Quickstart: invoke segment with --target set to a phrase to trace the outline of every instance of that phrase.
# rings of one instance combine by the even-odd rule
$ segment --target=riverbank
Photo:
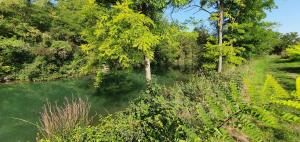
[[[32,125],[17,119],[22,119],[30,122],[37,123],[43,106],[48,101],[52,103],[62,104],[66,98],[79,97],[88,99],[92,107],[91,109],[92,115],[107,115],[126,108],[131,100],[137,98],[141,91],[145,90],[146,86],[143,72],[139,73],[133,72],[121,72],[108,76],[103,81],[103,83],[100,89],[93,88],[93,77],[89,77],[66,79],[52,81],[32,82],[25,82],[9,84],[4,84],[0,85],[0,140],[8,142],[11,141],[33,141],[35,140],[37,129]],[[155,81],[161,84],[169,84],[177,80],[181,80],[184,76],[178,72],[168,72],[168,73],[157,75],[153,75]]]

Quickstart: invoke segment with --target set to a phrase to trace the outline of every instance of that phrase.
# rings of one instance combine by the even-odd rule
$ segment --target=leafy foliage
[[[280,34],[280,43],[278,43],[275,47],[273,51],[273,53],[280,54],[284,54],[284,51],[291,46],[296,45],[299,41],[300,43],[300,38],[296,32],[290,32],[292,33]]]
[[[251,99],[252,99],[254,104],[251,105],[259,106],[264,109],[262,112],[258,112],[258,115],[260,115],[260,119],[265,120],[266,124],[271,126],[273,127],[277,127],[280,125],[279,122],[281,120],[287,120],[293,122],[299,122],[299,118],[297,115],[299,114],[293,114],[289,112],[283,111],[275,107],[278,106],[283,107],[287,109],[290,108],[298,110],[299,108],[299,103],[296,99],[295,101],[294,93],[289,93],[285,90],[279,84],[272,76],[268,75],[264,85],[261,91],[256,91],[252,90],[249,94]]]
[[[229,35],[226,38],[234,40],[236,42],[232,43],[236,46],[245,48],[241,55],[245,58],[250,58],[256,55],[262,55],[269,54],[273,49],[275,47],[280,43],[280,41],[278,33],[274,32],[272,29],[273,24],[271,23],[265,22],[257,23],[253,23],[249,22],[251,23],[234,24],[230,24],[228,28]]]
[[[84,62],[82,59],[83,54],[78,47],[82,44],[83,40],[80,36],[81,28],[94,23],[91,19],[95,17],[98,9],[90,6],[91,1],[78,1],[74,0],[66,1],[58,1],[54,4],[48,0],[26,1],[28,0],[18,0],[10,1],[6,0],[0,2],[1,4],[0,16],[1,44],[0,48],[1,60],[1,73],[0,80],[2,81],[19,80],[49,80],[79,74],[78,68],[80,68]],[[30,75],[32,72],[36,72],[35,75]],[[92,12],[87,11],[93,8]]]
[[[191,71],[197,69],[198,65],[199,48],[198,47],[196,40],[198,36],[196,32],[189,32],[185,27],[185,25],[183,25],[176,23],[172,23],[170,24],[166,22],[163,21],[158,24],[157,32],[162,35],[160,37],[160,42],[156,48],[155,47],[154,58],[154,66],[162,70],[163,69],[168,69],[168,67],[176,67],[180,68],[181,71]]]
[[[14,37],[10,38],[0,37],[0,66],[0,80],[4,79],[2,78],[7,78],[3,81],[8,80],[9,80],[14,77],[12,76],[6,76],[8,75],[18,71],[21,67],[21,65],[19,64],[26,63],[29,59],[29,62],[32,58],[28,48],[28,44],[27,44],[21,40],[18,40]]]
[[[99,65],[106,64],[110,62],[115,63],[119,63],[120,67],[127,68],[133,64],[140,63],[144,57],[151,59],[153,59],[153,47],[159,43],[159,36],[153,34],[149,29],[154,26],[153,21],[149,18],[142,14],[134,12],[133,10],[129,8],[129,2],[122,3],[117,3],[113,8],[112,14],[102,15],[97,23],[95,28],[95,32],[85,31],[83,35],[89,43],[81,46],[83,51],[92,58],[89,58],[89,65],[97,64]],[[99,75],[99,68],[97,72]]]
[[[292,46],[286,49],[287,55],[291,58],[298,58],[300,54],[300,44],[299,43],[297,44]]]
[[[204,9],[209,7],[216,10],[211,12],[212,26],[217,26],[218,16],[218,3],[222,1],[225,5],[224,9],[224,46],[217,46],[216,39],[210,40],[210,36],[216,37],[215,29],[209,33],[207,27],[196,27],[194,32],[189,31],[186,25],[168,21],[162,14],[167,7],[175,9],[181,8],[194,2],[187,0],[130,0],[126,1],[108,0],[60,0],[56,1],[42,0],[29,1],[25,0],[1,0],[0,21],[1,39],[3,43],[1,50],[1,81],[18,80],[45,80],[78,75],[81,67],[84,73],[97,73],[99,82],[103,76],[102,69],[108,66],[115,69],[126,68],[140,69],[144,56],[151,59],[152,67],[157,71],[171,69],[179,69],[183,71],[192,72],[201,69],[213,69],[220,54],[224,57],[226,64],[242,64],[243,58],[270,52],[274,46],[279,47],[278,42],[288,38],[291,43],[296,41],[295,34],[284,36],[280,40],[277,38],[282,37],[277,33],[272,31],[273,24],[261,21],[265,16],[265,10],[270,10],[275,7],[274,0],[266,1],[258,0],[254,2],[246,0],[242,1],[238,0],[230,1],[225,0],[219,1],[213,1],[201,0],[198,7]],[[41,71],[32,79],[28,79],[30,73],[23,73],[30,69]],[[47,68],[39,69],[36,65],[36,61],[42,59]],[[14,54],[18,52],[23,55],[16,56],[5,54],[9,52]],[[15,46],[8,50],[7,46]]]
[[[230,42],[224,42],[222,46],[217,45],[216,43],[216,39],[212,37],[211,37],[207,43],[205,45],[203,50],[201,51],[205,51],[202,54],[202,59],[206,60],[204,61],[202,67],[205,69],[215,69],[217,65],[218,59],[218,58],[220,55],[225,57],[225,62],[229,64],[238,65],[243,64],[241,63],[245,60],[240,56],[238,55],[245,49],[243,48],[233,47],[232,41]]]

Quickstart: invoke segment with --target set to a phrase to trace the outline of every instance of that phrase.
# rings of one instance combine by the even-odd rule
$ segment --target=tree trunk
[[[148,85],[152,84],[151,83],[151,72],[150,59],[146,57],[145,58],[145,72],[147,84]]]
[[[219,3],[219,15],[217,27],[218,29],[218,44],[220,47],[220,49],[223,43],[223,27],[224,11],[224,6],[222,0],[220,0]],[[223,56],[221,52],[219,56],[218,68],[218,72],[220,73],[222,72]]]

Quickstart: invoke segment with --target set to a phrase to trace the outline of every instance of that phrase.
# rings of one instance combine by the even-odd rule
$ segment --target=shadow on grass
[[[290,91],[295,90],[295,79],[293,77],[286,75],[278,75],[278,73],[275,77],[278,82],[282,85],[282,87]]]
[[[298,62],[296,61],[300,62],[300,59],[298,58],[293,58],[289,59],[279,59],[273,62],[276,63],[289,63]]]
[[[282,71],[290,73],[300,73],[300,67],[282,67],[278,69],[281,71]]]

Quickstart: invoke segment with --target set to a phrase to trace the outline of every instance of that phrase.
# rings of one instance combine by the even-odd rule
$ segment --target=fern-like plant
[[[254,117],[255,116],[270,126],[276,127],[277,125],[276,121],[282,120],[286,120],[294,122],[299,122],[299,115],[288,112],[285,112],[281,110],[276,109],[276,107],[279,108],[279,107],[288,109],[300,110],[300,103],[297,99],[299,98],[300,90],[300,78],[299,76],[296,80],[296,90],[290,93],[283,88],[271,75],[267,75],[267,77],[263,86],[261,90],[254,90],[248,91],[247,95],[249,95],[252,100],[251,101],[251,105],[250,107]],[[246,81],[245,81],[248,86],[253,86]],[[252,87],[248,87],[249,90]]]

